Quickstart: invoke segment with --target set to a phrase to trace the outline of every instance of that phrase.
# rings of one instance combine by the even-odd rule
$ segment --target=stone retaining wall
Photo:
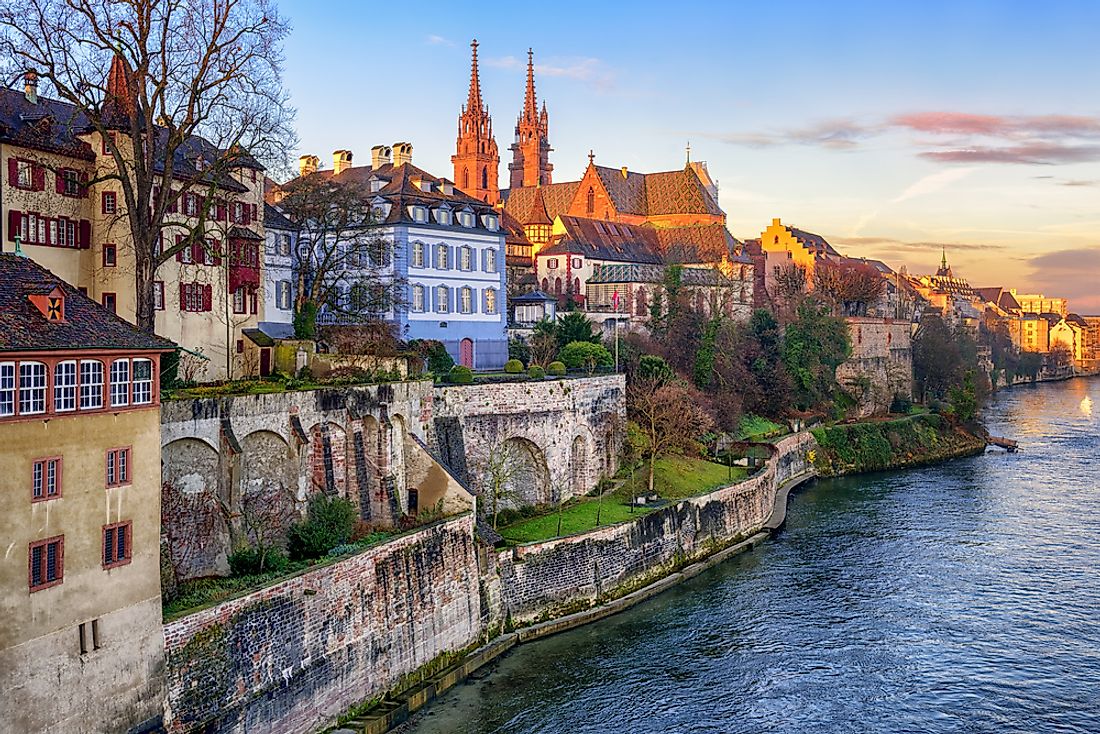
[[[716,550],[760,530],[772,513],[777,488],[789,479],[812,469],[807,456],[816,443],[810,434],[804,432],[778,441],[775,453],[764,468],[745,481],[641,515],[637,520],[559,539],[525,545],[498,552],[489,559],[492,566],[484,578],[491,620],[518,625],[584,608],[602,597],[618,595],[670,573],[675,567],[708,555]]]
[[[462,650],[477,640],[482,622],[472,514],[466,514],[399,538],[335,564],[312,570],[257,592],[200,611],[165,625],[169,732],[289,734],[314,730],[355,704],[385,692],[406,676],[445,653]]]

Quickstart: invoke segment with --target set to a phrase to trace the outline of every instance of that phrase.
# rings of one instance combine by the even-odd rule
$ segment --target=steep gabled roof
[[[540,251],[538,255],[576,254],[596,259],[629,262],[661,263],[662,259],[659,242],[653,228],[570,216],[560,216],[559,220],[565,232],[557,236],[554,243]]]
[[[567,212],[578,190],[580,181],[500,190],[505,210],[522,224],[534,224],[540,222],[529,222],[525,220],[532,211],[536,199],[541,199],[543,210],[551,220]]]
[[[75,349],[96,350],[171,350],[176,346],[166,339],[143,332],[109,311],[30,259],[10,253],[1,253],[0,258],[0,352],[67,350]],[[27,297],[52,292],[56,287],[64,296],[64,321],[49,321]]]
[[[722,224],[713,223],[678,227],[665,227],[655,228],[662,253],[666,262],[691,263],[712,263],[720,261],[724,258],[730,261],[745,263],[752,263],[751,258],[741,253],[741,243],[736,240]]]
[[[681,170],[655,173],[645,175],[646,200],[646,214],[651,215],[682,214],[694,214],[703,213],[720,216],[724,213],[705,186],[694,169],[689,166]]]
[[[279,230],[284,231],[294,231],[296,227],[279,209],[265,202],[264,207],[264,225],[265,229]]]

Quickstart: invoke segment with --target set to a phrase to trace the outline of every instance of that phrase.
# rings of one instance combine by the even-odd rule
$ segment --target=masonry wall
[[[618,469],[619,444],[625,419],[625,378],[622,374],[598,377],[435,388],[432,410],[433,428],[430,445],[461,481],[478,492],[484,484],[488,457],[508,443],[524,463],[523,481],[517,483],[515,504],[540,504],[592,490],[601,477],[610,476]]]
[[[863,417],[887,413],[895,394],[910,396],[912,392],[912,359],[911,326],[910,321],[867,317],[848,317],[847,321],[852,350],[850,358],[837,368],[837,381],[858,400],[858,416]]]
[[[398,538],[335,564],[312,570],[263,590],[212,607],[167,624],[164,631],[168,669],[168,730],[174,732],[289,734],[317,729],[352,705],[388,690],[402,678],[447,652],[461,650],[477,640],[482,620],[472,512]]]
[[[486,598],[490,600],[490,624],[509,620],[516,625],[543,617],[552,617],[586,607],[600,599],[641,586],[669,573],[677,564],[690,562],[760,530],[772,512],[777,488],[788,479],[811,469],[807,454],[817,444],[809,433],[800,433],[778,442],[776,453],[762,470],[747,480],[643,515],[633,522],[610,526],[581,534],[499,551],[490,558],[491,567],[485,576]]]

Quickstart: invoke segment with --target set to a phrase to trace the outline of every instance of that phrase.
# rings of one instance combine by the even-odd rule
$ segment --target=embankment
[[[820,477],[829,477],[883,470],[907,468],[980,453],[986,446],[986,439],[951,425],[939,415],[923,414],[890,421],[856,423],[817,428],[811,431],[818,445],[811,460]]]

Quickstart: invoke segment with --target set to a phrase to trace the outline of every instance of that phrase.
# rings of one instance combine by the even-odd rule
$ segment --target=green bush
[[[358,512],[355,506],[349,501],[342,498],[319,494],[311,498],[306,519],[291,526],[288,532],[288,546],[290,558],[296,560],[319,558],[328,553],[332,548],[348,543],[355,528]]]
[[[471,384],[473,381],[473,373],[470,368],[460,365],[455,365],[450,369],[449,376],[449,381],[455,384]]]
[[[520,339],[516,338],[509,340],[508,346],[509,358],[518,360],[525,364],[530,361],[530,349],[527,343]]]
[[[511,374],[520,374],[523,370],[523,363],[518,359],[509,359],[504,366],[504,372]]]
[[[584,341],[573,341],[562,348],[559,354],[559,359],[569,368],[583,368],[591,372],[597,367],[611,367],[613,363],[613,358],[610,352],[602,345]]]
[[[527,372],[528,376],[533,379],[542,379],[545,377],[546,373],[543,368],[537,365],[532,365]],[[561,364],[559,363],[552,363],[551,367],[555,364]],[[562,369],[564,374],[564,366],[563,364]]]
[[[566,373],[566,365],[560,361],[552,361],[547,368],[547,373],[553,376],[564,376]]]
[[[228,560],[231,576],[246,576],[272,572],[279,572],[285,570],[289,564],[289,559],[282,551],[276,548],[259,548],[247,546],[238,549],[229,555]]]
[[[909,396],[902,393],[895,393],[889,409],[889,413],[908,415],[912,407],[912,400]]]
[[[424,339],[426,340],[415,340],[409,343],[409,346],[422,356],[427,361],[427,369],[435,375],[445,375],[455,363],[453,359],[441,342],[437,340]]]

